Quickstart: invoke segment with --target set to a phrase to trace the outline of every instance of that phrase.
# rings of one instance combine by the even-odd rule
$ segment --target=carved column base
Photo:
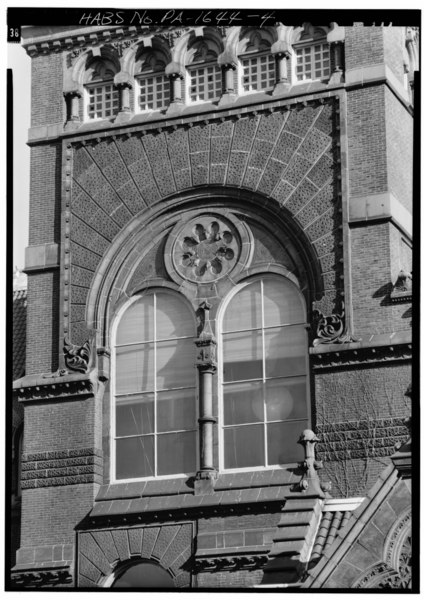
[[[231,92],[227,92],[222,95],[219,101],[218,105],[221,106],[229,104],[232,104],[236,100],[238,96],[234,93]]]
[[[214,493],[214,488],[217,478],[217,471],[214,469],[205,469],[197,472],[196,477],[194,483],[194,489],[195,495],[206,495]]]
[[[272,92],[273,96],[287,93],[291,88],[291,84],[287,82],[281,82],[276,84]]]
[[[125,110],[121,110],[118,114],[114,122],[116,124],[120,124],[125,123],[129,121],[134,117],[134,113],[130,111]]]
[[[167,115],[171,115],[180,114],[183,110],[185,108],[185,104],[181,101],[175,101],[171,102],[166,112]]]

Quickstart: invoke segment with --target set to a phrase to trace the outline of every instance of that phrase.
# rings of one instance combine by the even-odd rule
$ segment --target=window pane
[[[266,417],[267,421],[285,420],[302,418],[307,418],[306,391],[306,377],[297,377],[293,378],[287,378],[272,380],[268,380],[265,385]]]
[[[228,469],[231,468],[240,468],[257,466],[261,466],[265,464],[264,451],[264,425],[249,425],[233,428],[228,428],[224,430],[224,467]]]
[[[193,385],[195,374],[195,347],[192,339],[183,339],[181,340],[175,340],[157,343],[157,389],[171,389],[181,387],[189,387]]]
[[[302,324],[301,326],[293,326],[273,328],[265,331],[265,353],[266,361],[265,365],[266,377],[274,377],[300,375],[306,373],[306,337],[305,328]]]
[[[116,436],[122,436],[139,435],[154,432],[154,398],[153,394],[146,394],[135,397],[125,398],[118,398],[116,402]]]
[[[225,332],[256,328],[262,326],[261,317],[261,286],[259,281],[247,286],[238,292],[231,300],[226,310],[223,321],[223,331]]]
[[[263,382],[246,382],[244,383],[229,384],[224,386],[224,425],[231,425],[249,423],[263,422],[264,418]]]
[[[165,434],[158,435],[157,440],[158,475],[163,475],[183,473],[193,473],[196,469],[196,432],[187,432],[183,433],[179,433]]]
[[[122,479],[148,477],[154,475],[154,440],[153,436],[143,436],[145,437],[125,438],[116,440],[116,479]]]
[[[297,443],[302,431],[308,427],[308,422],[306,421],[299,421],[280,423],[272,423],[267,426],[268,450],[268,465],[284,464],[303,461],[304,457],[304,453],[301,445]]]
[[[264,317],[265,327],[286,324],[304,322],[305,318],[303,307],[300,296],[300,293],[291,282],[283,280],[264,279]]]
[[[195,429],[197,425],[196,414],[196,401],[194,388],[185,390],[175,390],[171,392],[161,392],[157,394],[157,431],[162,432],[190,429]]]
[[[126,310],[119,323],[116,342],[118,345],[127,343],[148,341],[153,339],[153,304],[154,300],[153,295],[147,295],[134,303]]]
[[[154,367],[153,344],[139,344],[141,345],[117,348],[116,353],[116,394],[146,391],[154,390]]]
[[[189,307],[181,300],[173,296],[166,294],[158,294],[156,302],[156,322],[157,340],[170,338],[174,338],[191,335],[195,333],[194,321]]]
[[[224,359],[224,381],[235,381],[262,378],[262,338],[261,331],[254,331],[250,332],[224,335],[223,343]]]

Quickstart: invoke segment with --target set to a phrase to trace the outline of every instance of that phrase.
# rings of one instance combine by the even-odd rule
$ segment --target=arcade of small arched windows
[[[67,71],[64,95],[67,102],[67,121],[111,119],[122,113],[142,113],[148,111],[170,111],[178,107],[208,102],[223,104],[249,94],[261,92],[274,95],[285,94],[293,85],[315,82],[327,83],[342,74],[344,29],[334,24],[330,27],[317,27],[307,24],[300,27],[287,27],[280,24],[270,28],[230,27],[223,34],[218,28],[208,27],[194,29],[183,34],[172,44],[159,35],[133,40],[124,50],[108,45],[84,51]]]

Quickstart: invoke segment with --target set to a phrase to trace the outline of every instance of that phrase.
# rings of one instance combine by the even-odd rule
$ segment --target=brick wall
[[[59,354],[58,350],[59,306],[59,270],[28,274],[28,283],[27,334],[26,375],[56,371],[58,367],[58,360]]]
[[[22,528],[21,547],[36,547],[44,545],[51,545],[60,543],[73,544],[75,537],[75,526],[85,517],[92,507],[94,497],[97,492],[98,486],[84,484],[80,485],[52,488],[46,488],[25,490],[22,499]]]
[[[400,202],[412,213],[412,181],[413,139],[413,120],[410,114],[389,89],[385,90],[385,114],[387,138],[387,168],[389,189],[397,199]]]
[[[392,72],[403,85],[404,79],[403,52],[404,50],[404,35],[401,27],[385,27],[383,30],[383,42],[385,62]]]
[[[66,117],[65,104],[63,94],[62,53],[51,53],[46,55],[41,54],[32,58],[31,114],[31,126],[33,127],[58,123],[63,123]]]
[[[383,43],[384,37],[384,31],[382,27],[365,27],[360,24],[358,26],[346,27],[345,52],[345,66],[346,70],[351,69],[370,66],[383,63],[385,58],[384,55],[384,47]]]
[[[60,238],[61,190],[61,149],[60,144],[45,144],[31,148],[30,169],[30,210],[29,245],[33,245],[51,242],[59,242]]]
[[[404,318],[404,313],[409,307],[404,304],[393,304],[390,298],[390,294],[400,269],[400,234],[398,229],[390,222],[376,224],[356,226],[351,229],[351,238],[352,266],[351,270],[352,284],[352,299],[355,335],[368,339],[372,335],[407,330],[410,323]]]
[[[383,192],[388,189],[388,180],[386,154],[385,90],[383,85],[378,86],[351,90],[347,96],[347,128],[350,196],[354,197]]]

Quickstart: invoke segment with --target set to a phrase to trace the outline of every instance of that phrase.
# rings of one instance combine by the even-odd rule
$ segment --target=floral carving
[[[193,281],[205,282],[216,280],[230,271],[237,262],[240,246],[236,232],[223,220],[204,216],[202,220],[198,220],[187,225],[180,234],[178,242],[174,252],[175,265],[180,274]]]
[[[359,341],[359,339],[351,335],[349,331],[345,329],[344,306],[343,306],[340,314],[335,313],[329,316],[325,316],[319,311],[314,311],[316,323],[316,338],[313,342],[314,347],[320,344],[326,344],[335,343],[339,344]]]

